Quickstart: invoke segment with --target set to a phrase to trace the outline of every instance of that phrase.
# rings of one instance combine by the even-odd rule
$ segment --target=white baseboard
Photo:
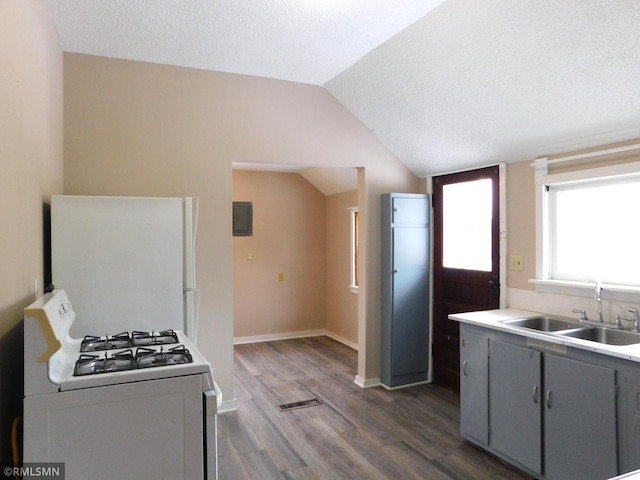
[[[325,335],[351,348],[356,351],[358,351],[358,344],[338,335],[328,331],[325,331]]]
[[[251,343],[255,343],[273,341],[297,338],[302,338],[320,336],[327,336],[357,351],[358,347],[357,344],[345,338],[328,331],[325,329],[318,329],[314,330],[311,330],[261,335],[254,336],[234,337],[234,345]]]
[[[327,335],[326,329],[318,329],[316,330],[312,330],[282,333],[261,335],[254,336],[234,337],[234,345],[238,344],[255,343],[281,340],[297,338],[301,338]]]
[[[233,412],[238,410],[238,406],[235,397],[234,399],[225,401],[226,400],[223,400],[221,405],[218,409],[218,413],[221,414],[226,413]]]
[[[384,384],[381,384],[382,387],[389,391],[391,391],[406,388],[429,383],[431,382],[427,380],[425,381],[417,382],[409,384],[401,385],[393,387],[390,387]]]
[[[357,385],[362,388],[369,388],[376,387],[381,385],[381,380],[380,378],[376,378],[364,379],[356,374],[356,376],[353,382]]]

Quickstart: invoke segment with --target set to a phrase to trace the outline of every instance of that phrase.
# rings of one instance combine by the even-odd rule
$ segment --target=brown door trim
[[[433,266],[434,270],[433,293],[433,378],[435,382],[454,389],[459,390],[459,324],[448,319],[448,314],[469,311],[500,308],[500,188],[499,165],[485,168],[442,176],[433,177],[433,200],[434,216],[433,220],[434,244]],[[492,221],[491,225],[492,237],[492,270],[488,272],[448,268],[442,266],[442,225],[443,219],[442,190],[444,185],[478,180],[485,178],[492,178]]]

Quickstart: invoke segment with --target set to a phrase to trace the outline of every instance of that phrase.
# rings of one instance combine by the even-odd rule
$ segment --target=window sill
[[[535,285],[536,291],[546,293],[550,293],[588,297],[593,297],[596,284],[593,282],[583,282],[556,280],[530,279],[529,282]],[[603,298],[608,299],[634,302],[638,302],[638,294],[640,294],[640,287],[626,286],[602,283],[601,285],[603,292]]]
[[[350,285],[349,288],[350,288],[350,292],[354,294],[358,294],[358,286],[356,286]]]

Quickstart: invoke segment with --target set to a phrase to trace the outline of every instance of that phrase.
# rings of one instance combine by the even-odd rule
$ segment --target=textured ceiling
[[[318,85],[322,85],[406,27],[423,16],[445,0],[48,0],[65,51],[274,78]]]
[[[503,161],[509,162],[632,138],[640,137],[640,0],[587,0],[569,1],[547,0],[449,0],[326,84],[326,88],[371,129],[384,144],[419,176]]]
[[[65,51],[237,73],[322,85],[376,134],[385,145],[418,176],[506,161],[513,161],[611,142],[640,137],[640,1],[630,0],[232,0],[48,0]]]

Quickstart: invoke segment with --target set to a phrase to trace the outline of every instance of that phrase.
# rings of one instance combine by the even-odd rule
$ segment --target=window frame
[[[529,281],[535,285],[537,291],[541,292],[583,296],[593,296],[595,282],[560,280],[551,278],[551,260],[553,253],[551,249],[551,218],[553,214],[550,209],[549,187],[589,184],[606,180],[612,180],[635,177],[640,178],[640,162],[625,163],[611,166],[579,170],[561,173],[548,174],[548,159],[539,159],[533,165],[536,169],[535,187],[536,233],[536,278]],[[634,286],[607,284],[600,285],[608,292],[608,298],[627,301],[635,301],[640,290],[640,286]]]

